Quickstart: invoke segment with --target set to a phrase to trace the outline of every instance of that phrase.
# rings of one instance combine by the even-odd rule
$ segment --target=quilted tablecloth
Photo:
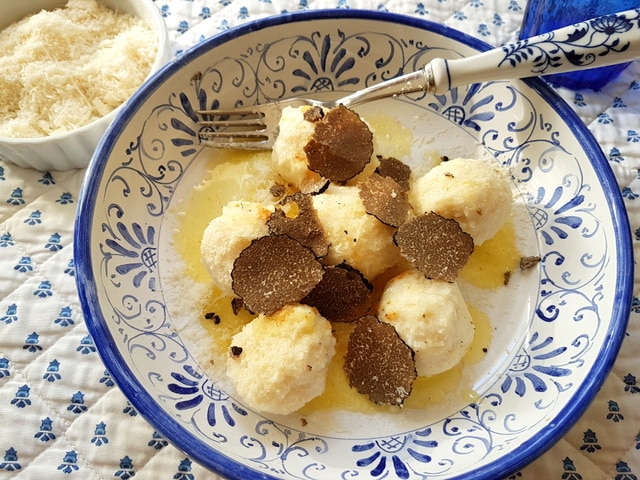
[[[77,478],[86,479],[169,479],[186,480],[218,478],[170,444],[133,409],[106,370],[84,323],[74,279],[73,222],[84,170],[43,172],[20,168],[0,160],[0,478],[39,479]],[[618,360],[592,405],[565,437],[537,460],[508,478],[516,479],[600,479],[633,480],[640,478],[640,333],[640,304],[638,297],[640,283],[636,275],[630,323]],[[402,13],[446,24],[497,46],[516,38],[526,0],[155,0],[168,25],[175,54],[210,36],[244,22],[286,11],[322,8],[367,8]],[[636,256],[640,254],[640,63],[635,62],[614,82],[599,91],[559,91],[597,138],[614,171],[629,214]]]

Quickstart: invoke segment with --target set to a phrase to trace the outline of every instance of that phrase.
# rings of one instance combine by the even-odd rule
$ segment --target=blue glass
[[[528,0],[520,35],[522,39],[534,36],[595,17],[640,7],[640,0]],[[630,63],[590,69],[569,73],[548,75],[543,78],[556,86],[561,86],[576,90],[581,89],[599,89],[619,75]]]

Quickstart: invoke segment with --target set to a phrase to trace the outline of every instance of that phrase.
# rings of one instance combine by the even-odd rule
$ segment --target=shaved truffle
[[[304,151],[307,157],[309,169],[334,182],[343,183],[360,173],[369,162],[373,151],[373,135],[368,127],[356,113],[340,105],[325,114],[323,118],[315,122],[315,132],[304,147]]]
[[[233,290],[243,301],[246,308],[253,313],[271,314],[288,304],[300,302],[323,277],[323,267],[311,250],[290,237],[285,235],[269,235],[253,240],[249,246],[243,250],[234,263],[231,275]]]
[[[348,322],[354,321],[368,313],[372,303],[372,286],[359,271],[345,264],[325,267],[325,272],[323,278],[301,302],[317,308],[321,315],[331,321]]]
[[[455,280],[460,270],[467,262],[474,248],[473,238],[461,229],[457,221],[445,218],[433,212],[429,212],[411,219],[400,227],[394,235],[394,240],[400,249],[401,255],[423,274],[428,278],[451,282]]]
[[[541,256],[525,256],[520,259],[520,269],[522,270],[526,270],[532,268],[538,264],[541,260]]]
[[[234,297],[231,301],[231,305],[233,313],[237,316],[240,312],[243,307],[244,307],[244,303],[242,299],[238,297]]]
[[[315,122],[321,120],[324,116],[324,112],[322,108],[317,106],[315,106],[305,110],[303,114],[303,118],[307,121],[311,122]]]
[[[378,156],[379,165],[374,172],[384,177],[389,177],[396,181],[405,191],[408,191],[410,187],[411,170],[409,166],[405,164],[401,161],[393,157],[386,157]]]
[[[311,248],[317,257],[323,257],[327,255],[329,248],[329,243],[325,236],[324,231],[321,224],[309,195],[298,192],[293,195],[284,198],[280,203],[280,207],[275,210],[270,216],[267,222],[270,234],[282,234],[287,235],[301,243],[303,245]]]
[[[272,186],[269,190],[272,196],[276,198],[280,198],[284,196],[286,192],[286,186],[282,184],[278,183],[277,183]]]
[[[401,406],[406,398],[410,395],[414,381],[417,376],[414,358],[414,353],[399,336],[393,326],[385,322],[381,322],[374,316],[366,316],[359,319],[349,337],[344,366],[351,387],[356,389],[360,393],[368,395],[369,399],[378,404]]]
[[[411,207],[407,199],[406,192],[392,177],[386,177],[373,173],[364,181],[358,184],[359,190],[359,194],[367,213],[373,215],[384,224],[394,227],[398,227],[406,221]]]

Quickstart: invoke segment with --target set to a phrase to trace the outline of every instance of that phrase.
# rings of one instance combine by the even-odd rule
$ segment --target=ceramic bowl
[[[490,340],[482,359],[463,368],[438,401],[394,411],[328,408],[302,414],[264,415],[252,410],[211,373],[203,348],[210,336],[195,302],[208,289],[206,278],[192,273],[178,244],[192,234],[197,245],[199,233],[178,227],[202,222],[194,216],[180,224],[194,193],[225,153],[201,145],[197,109],[262,103],[294,96],[336,97],[419,67],[433,57],[457,58],[488,49],[487,45],[450,28],[414,18],[373,11],[339,10],[286,14],[253,22],[212,37],[175,59],[145,84],[119,113],[93,157],[80,198],[74,246],[78,286],[86,322],[109,371],[136,409],[177,447],[208,468],[232,479],[463,478],[502,479],[528,464],[561,438],[587,407],[612,366],[625,331],[631,298],[633,262],[629,226],[614,177],[594,138],[567,105],[540,81],[505,81],[468,85],[437,96],[416,94],[384,100],[357,108],[365,118],[382,114],[391,118],[389,137],[409,139],[404,160],[418,168],[436,156],[486,157],[509,173],[516,196],[513,221],[516,247],[525,256],[540,256],[540,263],[525,271],[514,270],[507,285],[478,291],[468,288],[472,301],[489,319]]]
[[[22,166],[42,170],[66,170],[76,168],[83,168],[87,166],[102,136],[115,117],[121,107],[118,107],[104,116],[72,131],[50,135],[45,137],[27,138],[0,137],[0,159]],[[105,5],[113,10],[125,12],[139,17],[146,21],[155,32],[158,40],[158,50],[150,71],[149,76],[168,61],[171,55],[165,24],[159,10],[151,0],[99,0]],[[44,10],[63,8],[66,4],[66,0],[26,0],[19,2],[1,2],[0,7],[0,30],[5,28],[28,15]]]

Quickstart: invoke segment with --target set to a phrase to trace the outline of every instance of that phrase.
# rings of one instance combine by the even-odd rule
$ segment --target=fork
[[[350,107],[380,99],[418,92],[440,95],[457,86],[482,82],[513,79],[567,72],[627,62],[640,57],[640,8],[599,17],[467,57],[456,59],[435,58],[420,69],[368,87],[333,101],[321,101],[308,98],[296,98],[250,106],[198,111],[202,118],[198,123],[204,127],[199,133],[201,144],[212,147],[258,150],[272,148],[279,132],[278,127],[282,111],[285,107],[315,106],[330,109],[340,104]]]

